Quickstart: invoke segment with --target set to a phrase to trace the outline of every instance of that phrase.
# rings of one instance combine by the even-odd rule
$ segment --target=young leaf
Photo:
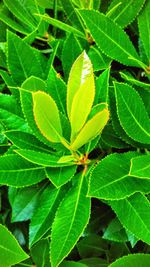
[[[118,116],[120,120],[120,122],[123,128],[129,136],[130,137],[134,140],[145,144],[150,144],[150,120],[147,113],[144,105],[139,95],[133,88],[126,84],[120,83],[115,83],[115,88],[116,100],[117,104]]]
[[[12,234],[5,226],[1,225],[0,226],[0,251],[1,259],[0,257],[1,265],[2,266],[10,266],[15,265],[20,262],[30,257],[23,251],[18,242]]]
[[[149,61],[150,61],[150,31],[150,1],[146,1],[145,5],[142,11],[138,17],[138,22],[140,37],[143,43],[143,45],[145,49],[145,51]]]
[[[34,245],[37,241],[43,237],[46,232],[50,229],[53,221],[56,210],[65,194],[68,188],[69,187],[62,187],[59,189],[54,188],[52,185],[49,185],[42,193],[39,198],[39,204],[36,210],[34,211],[29,228],[29,243],[30,247]]]
[[[78,174],[76,177],[76,184],[71,189],[65,197],[58,209],[54,222],[52,226],[51,245],[51,251],[50,249],[52,267],[58,266],[62,261],[69,253],[75,245],[85,228],[88,222],[90,213],[90,199],[86,198],[87,186],[85,178],[83,174]],[[65,220],[64,218],[65,215]]]
[[[129,175],[139,178],[143,178],[150,179],[150,154],[146,154],[148,155],[144,155],[134,158],[131,159],[131,163]]]
[[[89,114],[94,100],[95,90],[94,81],[94,77],[92,65],[90,60],[85,52],[83,52],[76,60],[73,65],[69,76],[67,92],[67,109],[69,120],[70,118],[72,132],[71,133],[71,139],[73,140],[84,124]]]
[[[109,267],[121,267],[125,266],[130,267],[148,267],[150,260],[150,255],[146,254],[141,254],[135,253],[137,254],[131,254],[118,259],[114,262],[109,265]]]
[[[107,122],[109,118],[109,113],[108,109],[104,108],[106,109],[104,109],[93,116],[84,126],[81,130],[79,134],[77,136],[73,143],[71,144],[71,148],[74,150],[76,150],[96,137],[96,136],[100,134],[107,123]]]
[[[38,182],[42,181],[45,177],[44,167],[38,166],[27,161],[21,157],[17,155],[11,154],[13,155],[7,155],[0,157],[0,184],[6,185],[9,186],[22,187],[27,186],[38,183]]]
[[[66,39],[64,42],[63,48],[62,51],[62,60],[63,68],[65,75],[66,79],[68,79],[69,74],[71,67],[72,66],[74,62],[81,53],[82,52],[82,48],[77,38],[71,33]],[[68,51],[71,51],[71,53],[68,53]]]
[[[43,135],[51,142],[60,142],[62,135],[62,131],[61,124],[60,120],[59,113],[57,106],[53,99],[52,99],[50,95],[46,94],[47,93],[40,91],[36,91],[38,92],[33,93],[33,110],[36,124]]]
[[[148,199],[143,195],[139,193],[137,193],[132,196],[128,198],[122,200],[116,201],[109,201],[109,203],[117,215],[119,219],[123,226],[131,232],[139,239],[148,244],[150,244],[150,226],[149,228],[150,222],[150,215],[149,217],[150,209],[150,204]]]
[[[70,166],[57,168],[46,168],[46,172],[47,176],[50,180],[57,188],[65,184],[69,181],[70,181],[73,176],[75,175],[76,169],[77,168],[75,164],[74,166]]]
[[[142,8],[145,1],[146,0],[136,0],[138,1],[130,0],[126,0],[121,2],[120,0],[112,0],[108,10],[107,16],[108,16],[115,22],[120,26],[123,28],[124,28],[133,21],[138,14],[139,12]]]
[[[136,156],[135,152],[128,152],[130,153],[118,154],[119,153],[112,154],[108,156],[99,162],[99,163],[94,169],[91,174],[90,181],[89,190],[88,195],[91,197],[95,197],[103,199],[110,199],[115,200],[122,199],[137,192],[150,192],[150,182],[146,180],[136,179],[135,177],[131,177],[128,175],[130,167],[130,160],[134,157]]]
[[[105,54],[115,60],[116,60],[125,65],[141,67],[141,64],[140,59],[135,49],[126,33],[115,23],[109,18],[103,14],[93,10],[80,10],[79,12],[96,43]]]

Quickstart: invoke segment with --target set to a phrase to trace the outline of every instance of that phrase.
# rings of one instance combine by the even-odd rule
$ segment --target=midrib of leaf
[[[43,169],[45,168],[43,167],[37,167],[35,168],[31,168],[27,169],[29,168],[25,169],[21,169],[11,170],[0,170],[0,174],[2,172],[8,172],[6,173],[12,172],[10,173],[16,172],[18,173],[19,172],[29,171],[36,170],[40,169],[38,170]]]
[[[141,125],[137,120],[133,114],[130,108],[126,102],[122,94],[120,92],[120,95],[127,109],[133,118],[136,123],[143,132],[149,137],[150,137],[150,135]],[[117,96],[117,93],[116,94]]]
[[[114,39],[113,39],[102,30],[103,29],[98,28],[97,24],[96,27],[110,40],[118,47],[124,52],[125,52],[125,55],[126,53],[128,57],[133,58],[136,62],[137,60],[138,59],[134,57],[123,48],[116,42],[115,41]],[[89,17],[88,20],[92,23],[90,24],[94,25],[95,28],[95,24]]]
[[[65,245],[66,245],[66,240],[67,242],[68,236],[69,236],[73,225],[77,210],[80,196],[82,186],[84,177],[84,172],[81,177],[79,188],[78,192],[77,199],[75,206],[74,212],[72,217],[72,221],[69,228],[68,233],[63,244],[63,246],[62,246],[60,251],[57,257],[58,260],[60,256]],[[63,258],[62,261],[64,258],[63,256]]]
[[[0,248],[1,248],[6,251],[14,254],[15,255],[19,255],[21,254],[17,253],[16,252],[9,249],[1,245],[0,244]]]
[[[125,12],[128,7],[130,6],[133,1],[134,0],[131,0],[128,4],[128,5],[124,7],[124,9],[120,12],[119,12],[117,17],[114,19],[113,20],[114,22],[121,16],[123,12]]]
[[[128,199],[124,199],[124,201],[128,202],[128,203],[131,208],[135,213],[143,225],[146,230],[150,233],[150,230],[147,226],[147,224],[146,226],[143,220],[140,216],[136,210],[132,205]]]
[[[136,174],[132,175],[132,173],[131,175],[133,162],[131,158],[131,165],[130,169],[129,176],[134,176],[140,172],[149,168],[150,166],[150,164],[142,168],[135,172],[134,173]]]

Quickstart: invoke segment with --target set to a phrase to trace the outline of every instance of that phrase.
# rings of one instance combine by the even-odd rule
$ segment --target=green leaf
[[[45,75],[42,68],[40,63],[36,55],[34,50],[23,40],[13,33],[9,31],[8,30],[7,38],[8,42],[8,46],[7,50],[8,54],[8,61],[9,69],[13,78],[19,85],[26,79],[30,76],[33,75],[43,78]]]
[[[95,197],[103,199],[110,199],[115,200],[122,199],[135,193],[136,192],[150,192],[150,182],[146,180],[143,180],[132,177],[128,175],[130,167],[130,160],[137,155],[136,154],[135,152],[128,152],[130,153],[118,154],[120,153],[115,153],[108,156],[103,159],[98,163],[94,169],[91,174],[90,181],[88,196],[93,197]]]
[[[52,98],[53,98],[57,105],[59,110],[63,113],[66,114],[66,95],[67,87],[63,80],[61,78],[57,73],[53,67],[51,67],[49,71],[49,73],[47,79],[47,91]]]
[[[56,211],[57,208],[65,194],[68,188],[67,186],[63,187],[59,189],[54,188],[52,185],[48,185],[46,189],[43,191],[39,197],[39,204],[35,211],[34,211],[29,228],[29,243],[30,247],[32,246],[46,234],[51,227]]]
[[[105,54],[115,60],[125,65],[141,67],[141,64],[140,59],[135,49],[126,33],[115,23],[109,18],[103,14],[93,10],[80,10],[79,12],[96,43]]]
[[[5,136],[17,147],[21,149],[25,149],[28,148],[29,150],[33,150],[41,152],[45,152],[47,153],[51,152],[49,147],[48,147],[42,143],[33,135],[32,134],[20,131],[12,131],[14,130],[5,132]]]
[[[129,73],[129,75],[126,73],[120,72],[121,77],[128,82],[132,84],[143,88],[148,89],[150,88],[150,84],[142,82],[136,79]]]
[[[149,61],[150,59],[150,36],[149,38],[150,34],[150,19],[149,21],[150,15],[150,2],[148,1],[146,1],[145,5],[142,11],[138,17],[138,21],[139,31],[140,37],[143,43],[143,45],[145,49],[146,54],[148,58]]]
[[[100,102],[108,103],[108,96],[109,82],[110,68],[107,68],[106,70],[101,73],[103,74],[100,74],[96,81],[96,93],[94,103],[95,104],[102,103]]]
[[[27,149],[21,149],[14,151],[22,157],[26,159],[26,160],[39,165],[47,167],[60,167],[72,165],[74,164],[73,162],[65,163],[58,163],[60,157],[57,155],[51,154],[40,152],[35,151]]]
[[[85,125],[81,130],[79,134],[77,136],[73,143],[71,144],[71,148],[74,150],[76,150],[93,139],[102,132],[103,129],[107,123],[107,122],[109,118],[109,112],[106,108],[101,111],[95,114]]]
[[[59,20],[53,18],[47,15],[40,15],[38,13],[38,16],[40,16],[43,20],[47,22],[51,25],[69,33],[73,33],[79,37],[85,39],[85,37],[83,33],[77,29],[67,24],[62,22]]]
[[[70,21],[73,26],[82,32],[84,29],[80,19],[73,4],[71,0],[65,1],[67,0],[62,0],[60,1],[65,12],[69,21]]]
[[[148,267],[150,260],[150,255],[146,254],[137,254],[139,253],[136,254],[128,255],[116,260],[116,261],[112,263],[107,267],[125,267],[123,266],[132,267]]]
[[[52,226],[51,243],[51,251],[50,249],[52,267],[58,266],[62,261],[69,253],[75,245],[79,238],[83,232],[88,222],[90,214],[90,199],[86,198],[87,188],[86,180],[85,179],[84,174],[80,174],[76,176],[76,183],[71,189],[65,197],[58,209],[55,218],[54,222]],[[65,220],[63,219],[65,215]]]
[[[131,232],[139,239],[148,244],[150,244],[150,215],[149,217],[150,209],[150,204],[148,199],[143,195],[139,193],[137,193],[132,196],[128,198],[122,200],[116,201],[109,201],[109,203],[117,215],[119,219],[123,226]]]
[[[126,242],[128,241],[128,237],[125,230],[118,219],[116,218],[114,219],[110,222],[103,235],[103,238],[109,240],[116,242]]]
[[[95,71],[97,71],[102,70],[108,68],[111,62],[111,59],[108,57],[103,53],[95,46],[91,46],[88,52],[88,55],[93,65],[94,72]]]
[[[61,123],[60,121],[59,112],[57,106],[55,102],[51,97],[51,96],[42,91],[38,91],[32,94],[33,98],[33,109],[35,121],[41,133],[51,142],[59,142],[61,141],[62,133]]]
[[[0,184],[11,186],[20,187],[27,186],[38,183],[39,182],[45,178],[45,175],[43,167],[38,166],[27,161],[21,157],[13,154],[14,155],[9,155],[1,156],[0,159]]]
[[[12,202],[11,201],[12,213],[12,217],[11,221],[13,222],[26,221],[30,219],[31,219],[32,216],[35,209],[37,208],[38,204],[39,197],[45,186],[46,185],[42,186],[40,184],[40,187],[37,186],[24,188],[17,189],[17,193],[15,190],[15,196]],[[15,189],[10,187],[9,190],[9,195],[11,195]]]
[[[30,257],[23,251],[18,242],[9,230],[4,226],[0,224],[0,248],[1,262],[1,266],[7,267],[10,266],[14,265]]]
[[[93,257],[91,258],[87,258],[80,260],[80,262],[85,264],[89,267],[99,267],[99,266],[103,267],[107,267],[108,265],[107,261],[101,258],[97,257]]]
[[[59,265],[61,266],[59,267],[86,267],[88,266],[84,264],[79,262],[69,261],[65,261]]]
[[[146,0],[139,0],[135,2],[134,0],[130,0],[122,1],[122,2],[119,0],[112,0],[108,10],[107,16],[108,16],[115,22],[120,26],[123,28],[124,28],[134,20],[142,8],[145,1]]]
[[[75,174],[77,166],[75,164],[74,166],[70,166],[57,168],[53,169],[55,168],[46,168],[46,172],[47,176],[50,180],[57,188],[63,185],[72,179]]]
[[[36,243],[34,247],[31,248],[31,255],[33,260],[36,265],[36,267],[42,267],[40,266],[46,267],[50,267],[51,265],[50,266],[49,255],[49,240],[47,239],[42,239],[37,243]],[[31,267],[34,265],[32,263],[32,266]],[[26,266],[28,267],[28,265]]]
[[[63,68],[65,75],[66,79],[68,79],[69,73],[72,66],[74,62],[81,53],[82,52],[82,48],[77,38],[72,33],[65,39],[62,51],[62,62]],[[70,51],[70,53],[67,52]]]
[[[147,113],[144,105],[139,95],[133,88],[126,84],[120,83],[115,83],[115,90],[118,116],[121,124],[123,128],[129,136],[130,137],[134,140],[145,144],[150,144],[150,120]]]
[[[71,69],[68,82],[67,93],[67,109],[69,120],[70,118],[72,132],[71,133],[71,139],[73,140],[82,127],[84,125],[89,114],[94,100],[95,90],[94,81],[94,77],[92,65],[90,60],[85,52],[83,52],[76,60],[73,65]]]
[[[145,155],[134,158],[131,159],[131,163],[129,175],[139,178],[143,178],[150,179],[150,154],[146,154],[148,155]]]

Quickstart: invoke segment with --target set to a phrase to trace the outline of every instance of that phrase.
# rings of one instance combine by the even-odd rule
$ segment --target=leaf
[[[85,37],[83,33],[77,29],[67,24],[62,22],[47,15],[40,15],[38,13],[38,16],[40,16],[43,20],[47,22],[51,25],[60,29],[69,33],[73,33],[79,37],[85,39]]]
[[[72,179],[75,174],[76,170],[76,165],[72,166],[70,166],[57,168],[53,169],[55,168],[46,168],[46,172],[47,176],[53,184],[55,186],[58,188],[66,183]]]
[[[108,68],[100,74],[96,81],[96,93],[94,103],[95,104],[102,103],[100,102],[108,103],[108,96],[109,82],[110,68]]]
[[[128,82],[132,84],[143,88],[148,89],[150,88],[150,84],[142,82],[136,79],[130,74],[128,75],[127,73],[121,72],[120,73],[121,77]]]
[[[26,160],[39,165],[47,167],[60,167],[72,165],[74,164],[73,162],[65,163],[58,163],[60,157],[57,155],[51,154],[40,152],[35,151],[27,149],[21,149],[14,151],[22,157],[26,159]]]
[[[83,52],[76,60],[73,65],[70,72],[67,89],[67,110],[68,116],[70,120],[72,132],[71,133],[71,139],[73,140],[82,127],[84,125],[89,114],[94,100],[95,90],[94,81],[94,77],[92,65],[90,60],[85,52]]]
[[[103,238],[109,240],[116,242],[126,242],[128,241],[128,237],[125,230],[118,219],[116,218],[114,218],[109,224],[105,231],[103,235]]]
[[[47,91],[52,98],[53,98],[57,105],[59,110],[63,113],[66,114],[66,92],[67,87],[63,80],[59,76],[58,74],[52,66],[49,71],[49,73],[47,79]]]
[[[62,51],[62,62],[63,68],[65,75],[66,79],[68,79],[69,73],[72,66],[74,62],[81,53],[82,52],[82,48],[77,38],[71,33],[65,40],[64,43]],[[69,53],[67,52],[70,51]]]
[[[145,144],[150,144],[150,120],[146,111],[143,103],[140,97],[136,91],[133,88],[126,84],[120,83],[115,83],[115,90],[118,116],[121,124],[123,128],[129,136],[130,137],[134,140]]]
[[[33,260],[36,265],[36,267],[41,267],[41,266],[45,267],[44,266],[48,267],[52,266],[50,265],[49,256],[49,240],[47,239],[42,239],[37,243],[36,243],[34,247],[31,248],[31,255]]]
[[[45,152],[47,153],[51,152],[49,147],[48,147],[42,143],[33,135],[32,134],[20,131],[14,131],[13,130],[5,132],[5,136],[17,147],[21,149],[25,149],[28,148],[29,150],[33,150],[41,152]]]
[[[0,159],[0,184],[6,185],[9,186],[22,187],[27,186],[38,183],[38,182],[42,181],[45,177],[45,175],[43,167],[38,166],[27,161],[18,155],[11,154],[9,155],[1,156]]]
[[[132,267],[147,267],[149,263],[150,259],[150,255],[146,254],[141,254],[135,253],[137,254],[126,255],[128,256],[123,256],[122,258],[118,259],[114,262],[109,265],[108,267],[125,267],[123,266]]]
[[[131,163],[129,175],[139,178],[150,179],[150,154],[146,154],[148,155],[144,155],[134,158],[131,159]]]
[[[150,185],[149,181],[135,178],[128,175],[130,167],[130,160],[134,157],[136,156],[135,152],[128,152],[130,153],[118,154],[120,153],[115,153],[108,156],[101,160],[96,166],[92,172],[90,178],[90,182],[88,196],[93,197],[95,197],[101,199],[110,199],[115,200],[122,199],[131,195],[135,193],[136,192],[150,192]]]
[[[65,12],[69,21],[74,27],[82,32],[84,29],[81,21],[71,0],[65,1],[67,0],[62,0],[60,1]]]
[[[149,38],[150,34],[149,35],[150,31],[150,23],[149,19],[150,15],[150,2],[148,1],[146,1],[145,5],[140,14],[138,17],[138,21],[139,31],[140,37],[143,43],[143,45],[145,49],[146,54],[148,58],[149,61],[150,59],[150,36]]]
[[[26,79],[30,76],[33,75],[37,76],[41,78],[44,78],[44,74],[42,68],[36,55],[34,50],[23,40],[13,33],[9,31],[8,32],[7,34],[8,46],[7,50],[8,54],[8,61],[9,69],[13,78],[19,85]]]
[[[87,188],[86,180],[85,179],[84,174],[79,174],[76,178],[76,183],[67,194],[64,199],[61,203],[58,209],[52,226],[51,243],[51,248],[50,252],[51,262],[52,267],[58,266],[62,261],[69,253],[75,245],[79,238],[83,232],[88,222],[90,214],[90,199],[86,198]],[[65,220],[64,218],[65,215]]]
[[[139,239],[148,244],[150,244],[150,226],[149,228],[150,223],[150,219],[149,215],[150,211],[150,204],[148,199],[143,195],[139,193],[137,193],[132,196],[128,198],[122,200],[116,201],[109,201],[109,204],[117,215],[119,219],[123,226],[131,232]]]
[[[23,251],[18,242],[12,234],[5,226],[1,225],[0,226],[0,248],[1,262],[1,266],[6,267],[14,265],[28,258],[30,257]]]
[[[12,210],[12,217],[11,221],[13,222],[26,221],[30,219],[31,219],[32,216],[34,211],[37,207],[38,205],[38,201],[39,197],[45,186],[46,185],[42,186],[40,184],[40,187],[36,186],[32,187],[22,188],[18,189],[16,193],[15,191],[15,196],[11,204]],[[15,189],[10,187],[9,190],[9,195],[11,195]]]
[[[65,261],[61,263],[60,266],[61,267],[86,267],[88,266],[84,264],[79,262],[69,261]]]
[[[93,10],[80,10],[79,12],[96,43],[105,54],[115,60],[118,61],[123,64],[129,66],[134,66],[141,67],[141,64],[140,59],[135,49],[126,33],[115,23],[109,18],[103,14]]]
[[[76,150],[93,139],[102,132],[103,128],[104,128],[109,118],[109,113],[108,109],[104,108],[106,109],[104,109],[93,116],[85,125],[81,130],[80,132],[77,136],[73,143],[71,144],[71,148],[74,150]]]
[[[115,22],[120,26],[123,28],[124,28],[134,20],[142,8],[145,1],[146,0],[139,0],[135,2],[134,0],[130,0],[122,1],[122,2],[119,0],[112,0],[108,10],[107,16],[108,16]]]
[[[80,260],[80,262],[85,264],[89,267],[99,267],[99,266],[103,267],[107,267],[108,265],[107,261],[98,257],[94,257],[92,258],[87,258]]]
[[[58,189],[54,188],[52,185],[48,185],[46,189],[43,191],[39,197],[39,204],[36,210],[34,211],[29,228],[29,243],[30,247],[31,247],[46,234],[51,227],[56,211],[57,208],[65,194],[68,188],[68,186],[62,187]]]
[[[40,91],[38,91],[32,94],[33,98],[33,109],[35,121],[39,129],[44,136],[51,142],[60,142],[62,135],[62,131],[61,124],[60,120],[59,113],[57,106],[53,99],[52,99],[50,95],[46,94],[47,93]]]
[[[88,55],[93,65],[94,72],[95,71],[97,71],[102,70],[108,68],[111,62],[111,59],[104,54],[95,46],[91,46],[88,52]]]

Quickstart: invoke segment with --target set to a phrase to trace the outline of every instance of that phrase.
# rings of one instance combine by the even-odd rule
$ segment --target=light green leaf
[[[54,188],[52,185],[49,185],[42,193],[39,198],[39,204],[36,210],[34,211],[29,228],[29,243],[30,247],[32,246],[40,239],[46,234],[51,227],[55,214],[57,208],[65,194],[68,188],[69,187],[62,187],[59,189]]]
[[[21,150],[16,150],[16,153],[20,155],[22,157],[26,159],[26,160],[39,165],[47,167],[60,167],[72,165],[75,163],[71,162],[63,163],[58,163],[60,157],[53,154],[51,154],[40,152],[35,151],[27,149],[19,149]]]
[[[41,66],[41,65],[33,48],[29,46],[26,42],[12,32],[8,31],[7,35],[8,45],[7,51],[8,53],[8,61],[9,69],[14,80],[14,82],[15,80],[19,86],[22,82],[30,76],[33,75],[37,76],[42,79],[45,75]]]
[[[50,180],[57,188],[65,184],[72,179],[75,174],[77,166],[75,164],[74,166],[70,166],[57,168],[46,168],[46,172],[47,176]],[[58,162],[59,164],[59,161]]]
[[[1,256],[0,261],[1,266],[5,267],[9,267],[10,266],[15,265],[20,262],[30,257],[23,251],[18,242],[12,234],[5,226],[1,225],[0,226],[0,254]]]
[[[138,254],[130,254],[132,255],[123,256],[123,257],[118,259],[114,262],[109,265],[108,267],[125,267],[123,266],[132,267],[148,267],[150,260],[150,255],[146,254],[140,254],[136,253]]]
[[[126,133],[134,140],[145,144],[150,144],[150,120],[147,113],[144,105],[138,93],[130,86],[126,84],[120,83],[115,83],[115,90],[118,116],[121,124]]]
[[[146,0],[136,0],[138,1],[130,0],[121,1],[119,0],[112,0],[108,10],[107,16],[108,16],[115,22],[120,26],[123,28],[124,28],[133,21],[138,14],[139,12],[142,8],[145,1]]]
[[[150,203],[148,199],[143,195],[139,193],[137,193],[132,196],[128,198],[122,200],[116,201],[109,201],[109,206],[110,204],[113,210],[114,210],[123,226],[131,232],[139,239],[148,244],[150,244],[150,215],[149,217],[150,211]]]
[[[65,40],[64,43],[62,51],[62,62],[63,68],[65,75],[66,79],[68,79],[69,73],[72,66],[74,62],[81,53],[82,52],[82,48],[78,40],[75,36],[75,35],[71,33]],[[70,53],[67,52],[70,51]]]
[[[62,261],[69,253],[73,248],[84,230],[88,222],[90,214],[90,199],[86,198],[87,188],[86,180],[85,179],[84,174],[78,174],[76,177],[76,183],[67,194],[59,207],[57,212],[55,218],[54,222],[52,226],[51,243],[51,251],[50,249],[51,261],[52,267],[58,266]]]
[[[134,66],[141,67],[141,65],[144,67],[146,66],[141,62],[139,57],[135,49],[126,33],[115,23],[109,18],[103,14],[93,10],[80,10],[79,12],[81,15],[87,27],[90,32],[96,43],[105,54],[113,59],[118,61],[123,64],[131,66]]]
[[[99,162],[94,169],[91,174],[90,181],[88,196],[92,197],[96,197],[102,199],[111,199],[113,200],[122,199],[135,193],[136,192],[150,192],[150,181],[135,178],[128,175],[130,167],[130,162],[131,158],[135,157],[137,153],[133,152],[128,152],[130,153],[118,154],[120,153],[115,153],[108,156],[103,159]]]
[[[150,154],[146,154],[148,155],[144,155],[134,158],[131,159],[131,163],[129,175],[139,178],[143,178],[150,179]]]
[[[71,148],[74,150],[76,150],[93,139],[102,132],[103,129],[107,123],[107,122],[109,118],[109,113],[108,109],[104,108],[106,109],[104,109],[93,116],[85,125],[81,130],[79,134],[77,136],[73,143],[71,144]]]
[[[43,20],[47,22],[51,25],[69,33],[73,33],[81,38],[85,39],[85,37],[83,33],[77,29],[67,24],[62,22],[59,20],[53,18],[47,15],[40,15],[38,13],[38,16],[40,16]]]
[[[85,52],[83,52],[76,60],[73,65],[71,69],[68,82],[67,93],[67,109],[69,120],[70,118],[72,132],[71,133],[71,140],[73,140],[84,124],[89,114],[94,100],[95,90],[94,81],[94,77],[92,65],[90,60]]]
[[[57,106],[53,99],[52,99],[50,95],[46,94],[47,93],[40,91],[38,91],[32,94],[33,98],[33,109],[35,121],[39,129],[43,135],[44,136],[50,141],[53,142],[60,142],[62,135],[62,131],[61,124],[60,120],[59,113]]]
[[[11,154],[9,155],[1,156],[0,159],[0,184],[6,185],[9,186],[22,187],[27,186],[38,183],[44,179],[45,179],[45,175],[44,168],[40,166],[38,166],[29,162],[18,155]]]
[[[150,59],[150,1],[146,1],[145,5],[142,11],[138,17],[138,21],[139,31],[140,37],[143,43],[143,45],[145,49],[146,54],[148,58],[149,61]]]

